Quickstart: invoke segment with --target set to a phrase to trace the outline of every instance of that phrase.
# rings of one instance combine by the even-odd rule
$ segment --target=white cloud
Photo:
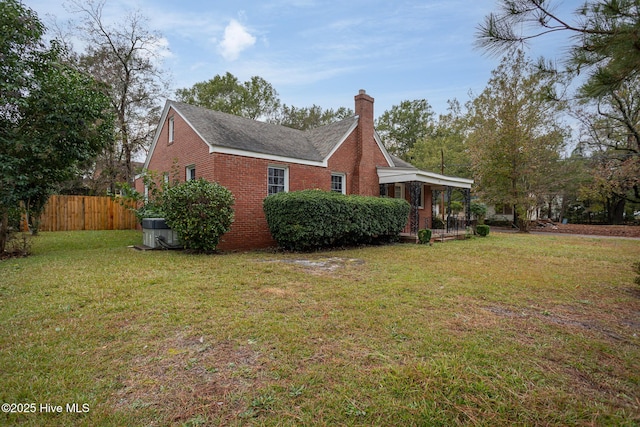
[[[257,39],[252,35],[236,20],[232,19],[225,29],[223,39],[219,44],[220,53],[227,61],[233,61],[237,59],[242,51],[254,45]]]

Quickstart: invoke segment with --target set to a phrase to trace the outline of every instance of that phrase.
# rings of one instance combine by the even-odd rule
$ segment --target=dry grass
[[[399,245],[307,254],[279,254],[264,252],[203,256],[169,252],[138,252],[125,247],[141,239],[133,232],[45,233],[36,241],[34,257],[0,262],[0,401],[12,403],[87,403],[92,410],[85,414],[63,413],[0,414],[0,423],[34,425],[615,425],[637,425],[640,421],[640,289],[633,282],[632,264],[640,255],[640,241],[613,239],[492,234],[487,238],[431,246]]]

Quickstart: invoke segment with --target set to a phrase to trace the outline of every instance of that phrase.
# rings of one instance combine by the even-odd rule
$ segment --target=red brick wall
[[[230,232],[223,236],[223,242],[219,245],[220,250],[241,249],[247,249],[274,246],[275,242],[270,235],[263,210],[263,201],[267,194],[267,179],[269,166],[279,166],[288,167],[289,191],[294,191],[317,188],[330,191],[330,181],[331,171],[325,168],[313,166],[286,163],[249,157],[244,157],[217,153],[213,157],[215,173],[213,177],[204,177],[219,183],[227,188],[235,195],[235,219]]]
[[[208,146],[179,115],[170,109],[166,120],[161,129],[161,133],[148,166],[148,170],[158,173],[161,177],[162,173],[170,173],[170,180],[174,179],[173,173],[175,168],[176,178],[180,181],[185,181],[185,168],[190,165],[196,165],[196,178],[213,176],[213,163],[204,160],[210,157]],[[174,117],[174,140],[170,145],[168,134],[168,121],[169,117]],[[142,191],[143,184],[140,179],[136,183],[136,190]]]

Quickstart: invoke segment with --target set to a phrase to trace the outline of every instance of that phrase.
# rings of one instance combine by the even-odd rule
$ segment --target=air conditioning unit
[[[180,247],[180,242],[177,233],[168,226],[163,218],[145,218],[142,220],[143,240],[143,244],[150,248],[161,248]]]

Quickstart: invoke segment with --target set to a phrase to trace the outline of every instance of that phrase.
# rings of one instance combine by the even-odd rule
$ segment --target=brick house
[[[467,192],[473,181],[460,178],[448,177],[417,169],[387,152],[374,128],[374,100],[363,89],[355,97],[355,116],[341,121],[308,131],[301,131],[277,125],[252,120],[173,101],[167,101],[143,169],[161,173],[168,177],[172,170],[178,168],[179,180],[187,180],[201,177],[219,183],[229,189],[235,196],[235,219],[230,232],[224,235],[219,246],[221,250],[248,249],[273,246],[275,243],[270,235],[262,208],[264,198],[277,192],[316,189],[371,196],[404,197],[413,205],[407,232],[417,233],[418,228],[429,227],[432,214],[432,191],[448,188],[460,188]],[[136,179],[136,190],[143,191],[142,179]]]

